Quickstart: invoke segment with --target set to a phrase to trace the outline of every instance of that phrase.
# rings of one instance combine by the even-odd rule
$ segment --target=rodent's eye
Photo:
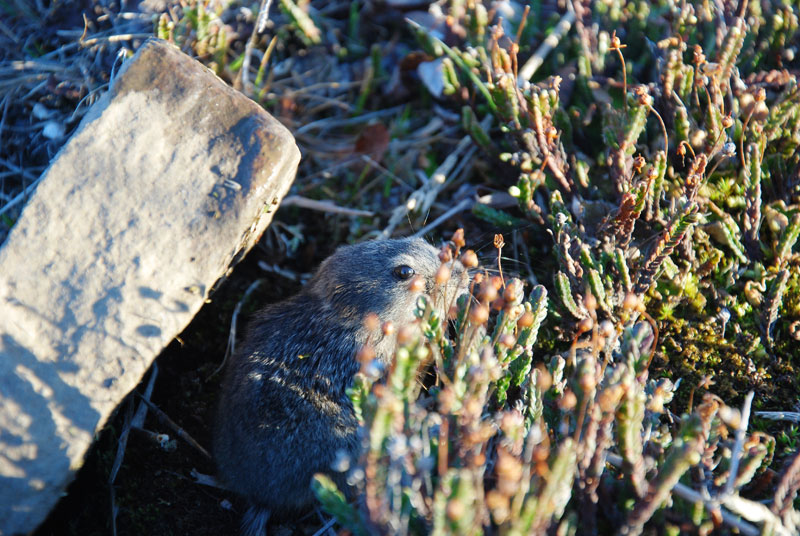
[[[393,272],[396,277],[401,280],[407,280],[415,275],[415,270],[407,265],[401,265],[394,268]]]

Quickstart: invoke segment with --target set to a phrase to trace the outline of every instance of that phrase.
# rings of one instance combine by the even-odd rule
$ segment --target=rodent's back
[[[247,498],[254,504],[277,513],[302,509],[313,502],[309,484],[314,473],[328,472],[338,450],[356,456],[358,449],[357,421],[346,391],[359,367],[355,357],[359,349],[368,342],[376,347],[379,360],[388,361],[395,344],[379,331],[370,332],[363,322],[367,314],[376,313],[381,321],[400,325],[412,321],[414,308],[420,292],[411,292],[408,285],[413,276],[422,276],[428,293],[433,292],[433,280],[440,264],[436,249],[419,238],[370,242],[341,248],[324,262],[312,279],[299,294],[285,301],[266,307],[252,319],[245,339],[229,363],[223,383],[216,428],[214,449],[220,473],[227,485]],[[332,474],[341,486],[340,476]]]
[[[254,319],[245,343],[229,365],[223,385],[215,437],[215,455],[221,475],[231,489],[274,511],[290,511],[302,508],[311,498],[307,485],[314,473],[328,471],[333,459],[329,450],[355,451],[357,422],[345,394],[346,383],[336,379],[354,376],[358,369],[355,360],[325,360],[326,356],[355,354],[357,347],[352,331],[318,320],[309,320],[320,304],[306,296],[297,297],[267,308]],[[312,335],[318,329],[322,329],[331,336]]]

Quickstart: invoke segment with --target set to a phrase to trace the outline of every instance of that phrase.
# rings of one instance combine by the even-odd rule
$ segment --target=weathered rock
[[[260,236],[295,175],[300,155],[289,132],[257,105],[223,83],[200,64],[164,42],[150,39],[123,68],[110,91],[92,108],[75,134],[59,153],[0,251],[0,534],[28,533],[44,519],[80,466],[93,437],[125,395],[134,388],[159,352],[185,327],[204,302],[213,284]]]

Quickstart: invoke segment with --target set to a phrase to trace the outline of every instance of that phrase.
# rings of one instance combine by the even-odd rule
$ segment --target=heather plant
[[[555,529],[560,532],[640,534],[653,517],[670,517],[700,532],[721,525],[747,534],[795,532],[800,516],[785,493],[776,494],[769,507],[739,495],[773,453],[775,441],[766,434],[746,431],[753,397],[749,394],[741,411],[708,394],[690,411],[678,417],[667,409],[677,386],[667,378],[649,378],[648,366],[653,353],[653,331],[640,298],[631,291],[621,303],[618,321],[598,320],[600,305],[588,288],[581,305],[587,315],[578,328],[585,336],[545,363],[534,363],[534,348],[548,309],[548,293],[541,284],[524,293],[522,280],[478,273],[473,279],[471,299],[462,299],[451,311],[452,334],[425,298],[417,305],[418,329],[403,328],[394,364],[383,376],[367,361],[349,393],[363,426],[365,453],[360,460],[344,460],[340,467],[363,499],[349,503],[329,478],[319,475],[314,488],[323,507],[355,534],[474,534],[478,533],[533,534]],[[462,233],[444,247],[442,259],[459,256]],[[473,266],[473,253],[469,250],[461,256],[462,264]],[[793,477],[789,474],[778,488],[784,489]]]
[[[735,358],[756,382],[777,362],[788,368],[797,356],[798,276],[800,104],[795,76],[784,70],[778,46],[797,32],[797,8],[749,3],[712,9],[702,4],[667,2],[569,6],[577,37],[557,47],[577,55],[577,72],[543,74],[536,83],[520,76],[547,64],[537,49],[521,67],[522,35],[543,20],[525,10],[511,36],[480,2],[446,3],[447,39],[413,23],[418,40],[427,53],[441,62],[443,95],[461,108],[462,127],[511,180],[505,186],[520,212],[473,204],[473,214],[498,227],[526,220],[552,238],[549,278],[524,292],[522,280],[478,274],[472,299],[453,312],[451,336],[443,320],[419,311],[420,330],[400,345],[395,366],[383,376],[366,374],[352,391],[365,431],[366,457],[349,467],[350,480],[365,499],[349,505],[326,478],[318,478],[315,489],[324,507],[355,533],[599,533],[640,534],[662,524],[668,532],[796,533],[800,518],[792,503],[798,486],[797,455],[780,475],[771,468],[776,440],[751,426],[751,414],[763,401],[763,393],[736,391],[749,383],[713,365]],[[718,380],[741,408],[709,392]],[[655,354],[677,364],[652,371]],[[622,38],[652,44],[630,50]],[[591,24],[621,31],[590,33]],[[454,238],[450,246],[458,256],[462,244]],[[646,71],[648,83],[635,82]]]

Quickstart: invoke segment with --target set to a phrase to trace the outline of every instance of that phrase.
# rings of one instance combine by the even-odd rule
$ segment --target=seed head
[[[486,305],[482,304],[477,304],[471,308],[469,315],[470,322],[474,325],[480,325],[484,324],[488,321],[489,315],[489,309]]]
[[[588,393],[592,391],[595,387],[597,382],[595,377],[592,372],[586,372],[588,373],[581,374],[579,380],[579,385],[583,393]]]
[[[376,357],[376,353],[373,347],[369,345],[363,345],[358,351],[356,357],[357,361],[363,365],[368,363]]]
[[[478,267],[478,259],[476,253],[472,250],[466,250],[461,256],[460,261],[463,266],[468,269]]]
[[[642,106],[650,106],[652,103],[652,98],[649,94],[646,86],[640,85],[634,88],[633,92],[637,99],[638,104]]]
[[[577,329],[579,334],[585,333],[589,331],[593,328],[594,324],[592,318],[587,317],[578,322]]]
[[[623,303],[623,307],[625,310],[632,311],[643,312],[645,309],[644,305],[640,297],[636,293],[629,292],[625,297]]]
[[[416,293],[425,291],[425,284],[424,279],[421,275],[416,275],[411,280],[408,287],[410,291]]]
[[[448,518],[452,521],[456,521],[461,520],[463,516],[465,511],[465,506],[462,501],[456,498],[452,498],[447,504],[446,510]]]
[[[701,177],[696,174],[691,174],[687,176],[686,183],[686,188],[689,190],[693,190],[699,185],[701,181]]]
[[[441,264],[435,275],[435,281],[437,285],[443,285],[447,283],[450,279],[451,275],[451,271],[447,264]]]
[[[608,320],[604,320],[599,324],[600,331],[600,335],[606,338],[611,337],[615,332],[614,326],[612,322]]]
[[[616,36],[615,30],[612,34],[611,39],[611,47],[609,47],[613,50],[623,48],[625,47],[625,45],[621,45],[620,39]]]
[[[518,329],[526,328],[532,326],[534,321],[534,317],[533,313],[529,311],[525,311],[517,321],[517,325]]]
[[[694,63],[698,64],[698,65],[703,63],[707,60],[700,45],[694,45],[693,55]]]
[[[555,127],[551,125],[545,130],[545,135],[548,142],[549,143],[551,143],[555,141],[558,137],[558,131]]]
[[[503,295],[505,301],[510,304],[516,304],[521,302],[524,296],[523,289],[521,281],[515,278],[509,282],[504,290]]]
[[[542,393],[548,391],[552,385],[553,379],[551,374],[543,364],[540,364],[537,368],[538,373],[537,382],[537,386]]]
[[[412,325],[402,325],[397,332],[397,341],[399,345],[404,345],[409,343],[413,340],[415,331]]]
[[[501,234],[495,234],[494,239],[494,247],[498,249],[502,248],[505,244],[503,235]]]
[[[734,121],[734,120],[731,115],[728,115],[722,118],[722,124],[725,129],[729,128],[733,125]]]
[[[591,292],[587,292],[584,298],[584,304],[586,308],[590,311],[595,311],[598,305],[597,300]]]
[[[464,232],[463,228],[458,228],[454,233],[451,240],[459,249],[465,246]]]
[[[500,337],[499,341],[500,345],[505,347],[505,348],[509,349],[513,348],[516,343],[516,339],[513,335],[509,334],[505,334]]]
[[[442,263],[446,263],[451,261],[453,257],[453,253],[451,247],[448,245],[443,245],[438,255],[439,259]]]
[[[567,390],[558,401],[558,407],[563,411],[569,411],[573,409],[577,403],[577,398],[575,394],[571,390]]]
[[[490,280],[481,284],[480,290],[478,294],[478,298],[482,304],[487,304],[493,301],[497,298],[498,294],[497,290]]]
[[[381,324],[380,319],[378,315],[374,313],[368,313],[364,319],[364,326],[369,332],[376,331],[380,328]]]

